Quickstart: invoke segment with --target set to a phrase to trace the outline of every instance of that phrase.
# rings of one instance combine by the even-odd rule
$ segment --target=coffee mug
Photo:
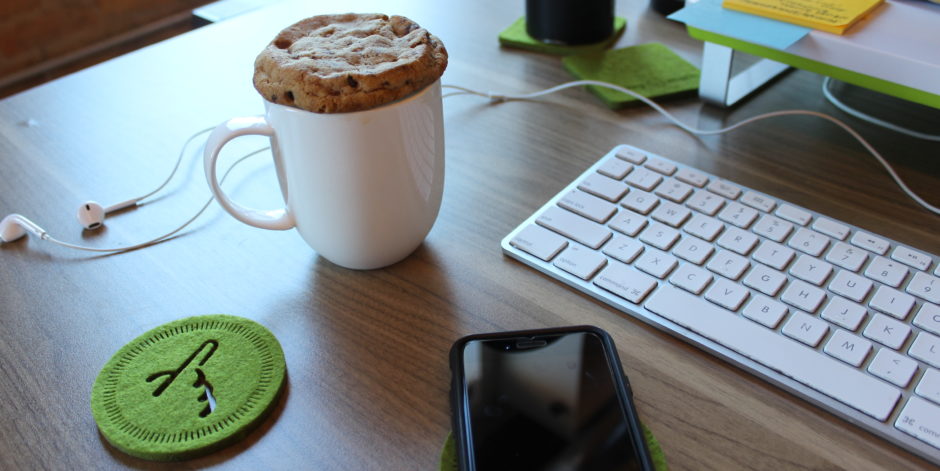
[[[342,113],[316,113],[265,101],[265,116],[235,118],[222,123],[211,133],[205,148],[204,161],[206,176],[213,194],[222,207],[239,221],[256,227],[275,230],[296,229],[311,248],[334,264],[353,269],[372,269],[387,266],[404,259],[420,245],[432,227],[439,211],[443,191],[444,171],[444,137],[440,80],[404,99],[368,110]],[[220,150],[229,140],[248,134],[269,136],[278,180],[287,207],[273,210],[261,210],[243,207],[230,199],[219,186],[216,165]]]

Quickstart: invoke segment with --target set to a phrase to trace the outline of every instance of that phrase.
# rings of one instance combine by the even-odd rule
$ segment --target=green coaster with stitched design
[[[525,17],[521,17],[499,34],[499,41],[502,46],[555,55],[567,55],[602,50],[615,43],[626,28],[626,19],[619,17],[615,17],[613,34],[608,38],[597,43],[573,46],[546,43],[533,38],[527,33]]]
[[[273,410],[285,382],[286,368],[283,350],[274,335],[262,325],[245,318],[219,314],[185,318],[155,328],[136,338],[115,353],[98,375],[92,390],[91,401],[92,413],[101,433],[110,444],[127,454],[150,460],[181,460],[205,454],[241,439]]]
[[[699,87],[700,70],[661,43],[647,43],[614,50],[569,56],[562,59],[562,65],[578,79],[594,80],[612,83],[634,91],[647,98],[659,98],[684,94],[693,94]],[[617,108],[636,102],[636,98],[620,92],[605,88],[589,86],[587,88],[611,108]]]

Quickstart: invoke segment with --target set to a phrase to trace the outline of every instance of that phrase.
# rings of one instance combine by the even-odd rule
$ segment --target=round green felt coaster
[[[665,456],[658,442],[655,438],[652,433],[645,425],[641,424],[653,464],[655,471],[668,471],[668,466],[665,459]],[[458,466],[457,451],[455,442],[450,432],[445,440],[441,455],[439,471],[458,471]]]
[[[248,319],[226,315],[209,315],[181,319],[150,330],[121,348],[102,369],[93,386],[91,398],[92,413],[103,436],[115,447],[133,456],[155,460],[177,460],[191,458],[220,448],[243,437],[273,409],[285,382],[286,370],[283,352],[277,339],[263,326]]]

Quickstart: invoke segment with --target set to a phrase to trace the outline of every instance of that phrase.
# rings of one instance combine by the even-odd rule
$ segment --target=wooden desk
[[[112,449],[99,435],[88,406],[91,386],[100,368],[120,346],[151,327],[186,316],[222,312],[251,318],[271,328],[284,346],[289,372],[288,391],[273,416],[241,443],[181,466],[186,467],[436,470],[441,446],[450,428],[447,351],[456,338],[474,332],[594,323],[613,335],[633,387],[640,416],[658,438],[673,469],[927,469],[930,464],[698,350],[571,290],[500,254],[499,240],[614,144],[631,143],[934,253],[939,253],[938,220],[904,197],[881,168],[841,130],[808,117],[781,118],[718,137],[696,138],[667,124],[656,112],[640,107],[612,113],[584,90],[573,90],[545,102],[490,105],[479,99],[458,96],[446,100],[447,182],[440,217],[424,245],[405,261],[383,270],[360,272],[339,268],[317,257],[294,232],[269,232],[245,226],[215,208],[174,240],[132,253],[94,257],[30,239],[0,246],[0,469],[180,468],[134,459]],[[163,179],[186,136],[233,116],[261,113],[262,101],[250,85],[254,55],[283,27],[309,14],[333,12],[329,2],[281,4],[182,36],[0,101],[0,213],[21,212],[61,239],[102,246],[133,243],[160,234],[192,215],[208,194],[195,150],[183,166],[183,175],[157,203],[111,217],[101,233],[82,233],[71,214],[87,198],[108,204],[147,192]],[[394,7],[364,0],[343,9],[405,13],[441,37],[451,54],[444,82],[486,90],[527,92],[569,80],[556,57],[499,49],[495,35],[522,14],[522,1],[413,2]],[[666,104],[684,121],[715,128],[764,111],[798,107],[836,113],[821,99],[818,76],[798,71],[734,110],[714,110],[691,98]],[[858,124],[857,128],[888,156],[912,187],[935,203],[940,202],[940,148]],[[630,20],[620,47],[659,39],[698,64],[701,44],[639,2],[619,2],[618,13]],[[279,202],[270,164],[263,157],[236,170],[227,188],[244,204],[275,207]],[[927,111],[859,98],[858,103],[906,116]],[[264,143],[244,142],[245,150]]]

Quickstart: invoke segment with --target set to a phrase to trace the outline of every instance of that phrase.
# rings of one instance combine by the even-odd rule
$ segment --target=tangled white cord
[[[823,113],[807,110],[785,110],[760,114],[720,129],[714,130],[703,130],[686,125],[656,103],[634,91],[611,83],[591,80],[579,80],[570,82],[533,93],[516,95],[500,94],[491,92],[486,93],[455,85],[442,85],[443,88],[458,90],[444,95],[444,97],[466,94],[475,95],[489,99],[494,104],[510,101],[526,100],[538,98],[569,88],[584,86],[596,86],[611,89],[631,96],[653,108],[678,127],[690,133],[700,135],[712,135],[725,133],[754,122],[773,117],[792,115],[806,115],[818,117],[837,125],[858,141],[885,169],[901,190],[917,203],[934,214],[940,215],[940,209],[926,201],[910,189],[877,150],[852,128],[842,121]]]

